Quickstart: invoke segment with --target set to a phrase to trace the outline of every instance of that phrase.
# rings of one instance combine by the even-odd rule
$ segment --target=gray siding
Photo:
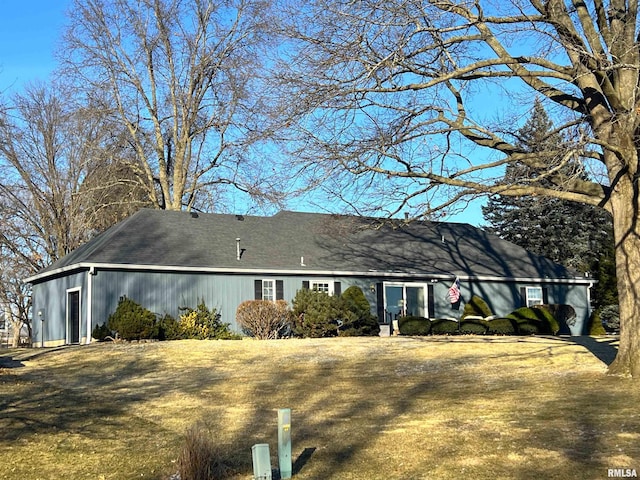
[[[229,323],[236,332],[235,313],[238,305],[244,301],[254,299],[254,281],[261,279],[283,280],[284,299],[290,303],[305,280],[312,280],[312,276],[288,276],[209,274],[190,273],[96,270],[95,275],[91,275],[86,271],[48,280],[33,286],[34,345],[41,346],[43,326],[45,345],[52,345],[66,343],[68,336],[67,328],[66,293],[69,289],[80,288],[81,306],[80,339],[83,344],[87,334],[87,309],[91,305],[92,327],[106,322],[110,314],[114,312],[121,297],[126,296],[158,315],[168,314],[178,318],[181,308],[188,307],[195,308],[200,301],[220,312],[223,322]],[[495,315],[505,315],[522,304],[520,288],[526,286],[539,286],[534,283],[475,282],[461,281],[461,297],[467,300],[474,294],[486,299]],[[577,310],[578,322],[571,329],[572,334],[581,335],[589,314],[587,287],[583,284],[554,284],[542,285],[547,288],[550,303],[570,304]],[[434,310],[428,313],[431,318],[460,317],[464,305],[460,305],[460,310],[452,310],[446,294],[451,282],[410,278],[407,282],[433,285]],[[331,277],[317,277],[340,282],[342,292],[354,284],[361,288],[371,305],[373,314],[377,313],[376,284],[385,282],[385,278]],[[39,309],[45,313],[45,321],[41,324],[36,316]],[[91,282],[92,297],[91,301],[87,298],[89,277]],[[403,282],[402,278],[392,282]]]
[[[569,330],[572,335],[584,335],[590,313],[588,289],[585,284],[562,284],[552,283],[544,284],[536,283],[468,282],[462,281],[460,290],[463,300],[469,300],[473,295],[477,295],[486,301],[495,315],[500,316],[506,315],[515,309],[523,305],[520,288],[530,286],[541,286],[547,290],[549,304],[567,304],[573,306],[576,311],[577,321]],[[460,318],[464,305],[460,305],[460,311],[452,310],[451,306],[446,297],[450,283],[440,282],[435,285],[434,293],[436,304],[435,317],[447,317]]]
[[[32,308],[33,324],[33,342],[35,346],[41,346],[44,340],[44,346],[53,346],[66,343],[68,337],[67,310],[67,290],[80,288],[80,343],[87,338],[87,310],[88,300],[87,295],[88,291],[86,281],[88,272],[84,271],[49,280],[45,282],[33,285],[33,304]],[[42,317],[45,321],[41,321],[38,315],[39,310],[43,313]]]

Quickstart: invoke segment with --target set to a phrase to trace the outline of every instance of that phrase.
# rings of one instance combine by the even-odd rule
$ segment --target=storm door
[[[67,334],[68,343],[72,344],[76,344],[80,342],[80,289],[72,290],[67,291],[67,328],[68,336]]]
[[[385,303],[385,314],[384,323],[389,323],[401,316],[411,316],[428,317],[426,298],[427,284],[409,283],[384,283],[384,289],[385,295],[384,299]]]

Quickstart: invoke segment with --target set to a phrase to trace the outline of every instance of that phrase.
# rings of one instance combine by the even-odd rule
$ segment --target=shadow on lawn
[[[137,356],[120,355],[117,362],[106,359],[100,366],[70,361],[25,375],[9,375],[10,395],[0,394],[0,440],[6,442],[53,430],[99,437],[105,434],[104,422],[111,427],[105,431],[115,437],[128,435],[131,407],[178,392],[206,406],[194,413],[215,423],[219,435],[217,441],[224,442],[237,457],[233,463],[243,475],[251,471],[251,445],[258,443],[271,444],[272,464],[277,467],[277,408],[292,408],[292,449],[295,479],[338,478],[341,472],[360,479],[358,467],[381,474],[370,478],[423,478],[440,465],[460,466],[461,458],[482,458],[481,454],[469,456],[465,442],[509,452],[512,441],[532,449],[557,452],[561,460],[580,464],[594,460],[602,448],[602,431],[598,425],[602,405],[616,409],[622,405],[617,391],[574,391],[574,378],[549,375],[547,393],[538,397],[540,375],[531,380],[509,372],[510,365],[531,362],[534,368],[545,369],[545,351],[570,346],[559,342],[511,355],[489,354],[484,361],[497,363],[505,373],[495,374],[491,383],[479,376],[476,369],[481,357],[471,354],[452,356],[446,342],[407,340],[409,348],[442,348],[442,355],[417,362],[412,360],[409,349],[401,356],[378,349],[385,340],[371,339],[372,347],[360,356],[348,353],[325,353],[323,347],[331,341],[301,343],[301,352],[287,356],[276,350],[264,350],[256,342],[252,350],[217,353],[215,342],[211,344],[211,357],[198,365],[167,370],[167,364],[133,349]],[[474,406],[493,400],[510,405],[501,421],[522,433],[506,435],[487,427],[486,419],[493,411],[477,411]],[[515,462],[502,472],[508,478],[545,478],[550,466]],[[432,419],[451,428],[438,430],[440,438],[413,437],[412,422],[413,418]],[[428,453],[417,452],[415,465],[402,460],[403,452],[428,447]],[[390,460],[403,468],[395,477],[384,469]],[[58,376],[65,381],[48,382],[45,376]],[[395,433],[398,429],[407,431],[407,435]],[[163,433],[179,436],[184,432]]]
[[[157,367],[154,361],[147,360],[142,362],[134,362],[118,367],[102,364],[91,369],[81,362],[53,368],[46,368],[42,371],[32,370],[23,374],[7,375],[2,377],[3,391],[0,397],[0,442],[9,442],[35,435],[59,432],[80,433],[87,436],[97,429],[104,431],[104,425],[118,425],[132,403],[163,393],[162,385],[147,385],[132,390],[125,385],[153,372]],[[76,384],[58,385],[52,378],[61,373],[65,370],[64,375],[77,375]],[[113,387],[111,401],[98,395],[93,389],[99,384],[109,384]]]
[[[9,369],[15,368],[24,367],[24,364],[20,361],[15,359],[10,356],[0,356],[0,369],[4,368]]]
[[[589,336],[573,336],[571,337],[560,337],[564,340],[583,346],[597,358],[608,366],[614,361],[618,351],[617,345],[619,340],[618,337],[608,337],[605,339],[599,339]]]

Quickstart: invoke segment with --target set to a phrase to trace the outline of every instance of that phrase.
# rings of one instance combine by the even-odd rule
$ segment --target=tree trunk
[[[11,347],[16,348],[20,346],[20,339],[21,327],[22,327],[21,323],[12,321],[11,323],[12,329],[12,342]]]
[[[612,195],[611,200],[613,215],[615,243],[615,251],[620,311],[620,341],[618,353],[614,361],[609,368],[609,374],[615,375],[632,376],[640,379],[640,226],[638,222],[640,209],[640,198],[637,182],[623,175]]]

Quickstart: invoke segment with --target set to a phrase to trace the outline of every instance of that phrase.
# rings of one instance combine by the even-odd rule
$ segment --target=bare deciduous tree
[[[479,0],[379,1],[316,0],[311,2],[288,2],[292,10],[282,31],[290,43],[278,77],[297,100],[282,107],[292,128],[292,139],[300,139],[297,155],[315,175],[332,177],[333,192],[359,208],[365,199],[392,213],[411,209],[417,216],[448,208],[479,195],[547,196],[601,206],[611,213],[614,223],[621,320],[621,337],[618,355],[609,372],[640,377],[640,187],[639,182],[640,66],[638,32],[640,28],[637,3],[620,0],[513,0],[501,2]],[[526,114],[517,108],[540,97],[554,119],[558,131],[573,141],[558,150],[531,153],[522,149],[514,135]],[[525,185],[504,183],[504,166],[516,162],[547,172]],[[580,162],[583,169],[568,177],[564,167],[569,161]],[[513,113],[512,118],[498,117],[499,106]],[[348,185],[335,180],[346,175]]]
[[[251,151],[251,146],[260,140],[258,125],[261,112],[257,96],[261,89],[257,76],[262,60],[260,50],[268,44],[264,33],[268,23],[268,2],[260,0],[229,0],[221,2],[210,0],[76,0],[71,9],[70,26],[65,37],[64,63],[69,74],[81,88],[105,93],[104,111],[112,114],[127,132],[126,140],[136,152],[135,161],[129,164],[141,180],[154,207],[176,210],[193,208],[197,201],[197,194],[204,190],[230,186],[252,197],[277,201],[280,193],[268,180],[265,162]]]
[[[29,325],[29,291],[21,280],[53,262],[80,245],[98,231],[103,230],[142,205],[139,183],[131,181],[132,173],[111,168],[115,155],[122,154],[114,137],[113,125],[103,124],[103,117],[92,115],[93,109],[80,102],[62,85],[30,85],[23,94],[16,95],[11,103],[3,106],[0,116],[0,217],[2,224],[0,239],[2,270],[0,290],[0,303],[11,306],[12,323]]]

